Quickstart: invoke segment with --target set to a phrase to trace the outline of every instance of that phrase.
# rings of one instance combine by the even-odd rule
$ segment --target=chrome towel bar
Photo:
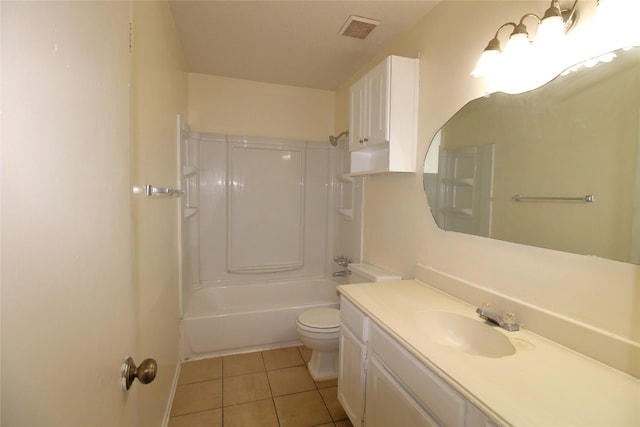
[[[151,185],[145,185],[145,193],[147,196],[158,195],[164,195],[169,196],[182,194],[185,192],[182,190],[176,189],[168,187],[155,187]]]
[[[133,188],[133,192],[135,195],[156,196],[163,196],[167,197],[178,196],[184,194],[184,190],[167,187],[157,187],[148,184],[143,187],[135,186]]]
[[[594,195],[587,195],[580,197],[535,197],[525,196],[517,194],[511,198],[516,202],[525,201],[573,201],[590,202],[594,202]]]

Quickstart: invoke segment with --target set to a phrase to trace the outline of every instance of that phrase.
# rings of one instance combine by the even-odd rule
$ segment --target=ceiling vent
[[[382,22],[372,19],[351,15],[346,21],[340,30],[338,34],[341,35],[359,39],[365,39],[374,28]]]

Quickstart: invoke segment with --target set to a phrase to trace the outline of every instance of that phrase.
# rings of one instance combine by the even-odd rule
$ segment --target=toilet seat
[[[322,308],[318,309],[313,309],[302,312],[297,319],[297,325],[300,329],[312,332],[321,333],[334,333],[339,332],[340,326],[340,314],[339,310],[331,308]]]

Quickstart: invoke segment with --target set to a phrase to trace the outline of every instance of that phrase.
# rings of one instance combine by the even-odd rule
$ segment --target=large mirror
[[[483,236],[528,245],[640,264],[640,47],[613,52],[596,63],[582,64],[572,68],[540,88],[521,94],[496,93],[471,101],[452,117],[433,138],[424,162],[424,187],[433,216],[440,229]]]

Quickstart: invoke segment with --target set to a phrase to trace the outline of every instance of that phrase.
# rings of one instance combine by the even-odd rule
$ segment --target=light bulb
[[[485,50],[480,57],[476,66],[471,75],[475,77],[481,77],[491,75],[495,70],[499,61],[500,56],[500,52],[496,50]]]
[[[509,39],[505,48],[505,54],[511,56],[515,56],[519,57],[526,54],[528,50],[529,46],[529,41],[528,37],[526,33],[520,33],[516,34],[513,34]]]
[[[565,32],[564,23],[561,17],[557,16],[552,16],[542,20],[538,28],[535,39],[535,43],[544,46],[552,45],[563,39]]]

